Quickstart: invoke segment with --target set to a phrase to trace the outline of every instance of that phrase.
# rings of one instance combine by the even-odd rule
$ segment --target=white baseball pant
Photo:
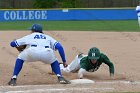
[[[60,69],[65,72],[69,73],[70,72],[77,72],[80,68],[80,60],[84,57],[88,55],[81,54],[83,55],[79,57],[78,54],[71,63],[65,68],[64,68],[63,64],[60,64]]]
[[[40,47],[31,47],[27,48],[18,55],[18,58],[23,60],[27,62],[32,62],[39,61],[50,64],[57,60],[52,49],[51,48],[47,48],[43,47],[44,48]]]

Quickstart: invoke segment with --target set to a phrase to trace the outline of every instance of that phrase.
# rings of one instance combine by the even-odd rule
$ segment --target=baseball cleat
[[[8,83],[8,85],[15,86],[16,86],[16,81],[17,79],[16,78],[12,78]]]
[[[70,84],[70,81],[67,80],[63,77],[58,77],[58,80],[60,84]]]

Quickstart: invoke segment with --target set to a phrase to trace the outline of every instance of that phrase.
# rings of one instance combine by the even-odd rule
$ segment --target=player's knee
[[[59,64],[57,60],[55,61],[51,64],[51,67],[55,67],[60,65]]]

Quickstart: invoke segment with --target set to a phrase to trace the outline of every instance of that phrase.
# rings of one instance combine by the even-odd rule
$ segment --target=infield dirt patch
[[[138,32],[100,32],[78,31],[66,31],[68,32],[60,31],[46,31],[43,33],[47,34],[51,36],[60,42],[63,46],[65,50],[67,62],[70,63],[78,53],[82,52],[86,54],[87,54],[89,48],[93,47],[94,46],[98,47],[101,51],[107,55],[114,64],[115,66],[115,76],[116,80],[111,80],[109,76],[109,73],[108,66],[104,64],[101,66],[99,70],[93,73],[89,73],[85,75],[85,79],[86,78],[96,81],[94,82],[111,82],[123,80],[124,81],[139,82],[140,80],[140,33]],[[7,82],[9,81],[12,74],[15,62],[15,60],[18,54],[18,51],[10,46],[9,44],[13,39],[17,39],[22,37],[30,33],[29,31],[0,31],[0,37],[1,35],[0,42],[0,57],[1,55],[0,64],[0,85],[3,86],[7,86]],[[17,83],[17,85],[48,85],[52,84],[53,87],[56,83],[58,85],[57,79],[55,75],[51,75],[47,74],[52,71],[51,70],[50,65],[39,62],[34,62],[30,63],[24,63],[23,69],[19,75]],[[129,84],[125,85],[120,83],[114,83],[114,85],[110,84],[106,85],[109,87],[117,89],[116,91],[140,91],[140,84]],[[68,74],[63,72],[63,76],[68,79],[70,80],[78,78],[77,77],[77,73],[72,73]],[[107,86],[101,83],[96,83],[92,85],[94,86],[101,87]],[[61,63],[61,59],[59,55],[58,51],[55,52],[57,58]],[[73,87],[73,85],[69,85],[66,87]],[[81,86],[85,86],[83,85],[78,85]]]

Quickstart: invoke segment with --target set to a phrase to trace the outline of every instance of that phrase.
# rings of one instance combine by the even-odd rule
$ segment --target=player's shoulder
[[[140,9],[140,5],[138,5],[137,7],[136,5],[136,10],[139,9]]]
[[[103,53],[102,54],[101,52],[100,57],[103,58],[107,57],[107,55]]]
[[[30,34],[34,36],[35,35],[40,35],[44,36],[48,39],[52,38],[52,37],[46,34],[42,33],[34,32],[35,33]]]
[[[28,38],[32,37],[32,34],[27,34],[29,35],[25,35],[25,36],[21,38],[25,38],[23,39]]]
[[[84,63],[82,62],[87,62],[88,60],[88,56],[83,57],[80,61],[81,62]]]

